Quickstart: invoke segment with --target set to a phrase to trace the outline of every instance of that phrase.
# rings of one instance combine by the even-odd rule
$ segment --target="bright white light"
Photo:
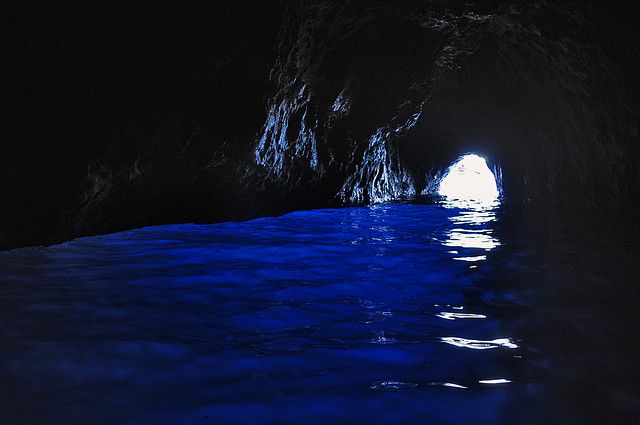
[[[483,249],[488,251],[500,245],[499,241],[491,235],[491,229],[470,230],[455,228],[450,231],[447,235],[447,239],[444,243],[445,246],[451,247],[472,248]]]
[[[463,389],[467,389],[468,387],[458,384],[446,382],[432,382],[428,385],[435,386],[441,386],[453,388]]]
[[[498,379],[494,379],[482,380],[477,381],[482,384],[502,384],[511,383],[512,381],[502,378]]]
[[[483,203],[490,203],[495,201],[499,198],[499,193],[494,175],[488,167],[485,159],[475,154],[469,154],[462,157],[455,163],[450,168],[447,173],[441,181],[438,190],[438,194],[452,200],[456,200],[475,201]]]
[[[499,347],[513,349],[514,349],[519,347],[508,338],[503,338],[491,340],[476,340],[457,337],[441,337],[441,341],[454,346],[479,350],[501,348]]]
[[[441,312],[435,316],[448,320],[471,319],[484,319],[487,317],[481,314],[465,313],[445,312]]]

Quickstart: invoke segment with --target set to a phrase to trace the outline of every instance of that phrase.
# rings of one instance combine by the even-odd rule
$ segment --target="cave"
[[[295,424],[299,423],[560,424],[635,423],[640,415],[640,364],[634,349],[640,322],[639,260],[640,116],[638,5],[631,0],[614,3],[591,1],[316,0],[246,1],[223,0],[214,2],[48,5],[10,1],[4,34],[3,119],[0,160],[0,276],[0,422],[11,424]]]
[[[447,168],[440,178],[433,179],[433,186],[437,187],[436,194],[451,200],[468,201],[476,201],[482,204],[490,204],[499,200],[501,186],[497,183],[502,179],[497,179],[495,174],[501,175],[499,168],[496,168],[496,173],[490,170],[485,159],[475,154],[464,154]]]

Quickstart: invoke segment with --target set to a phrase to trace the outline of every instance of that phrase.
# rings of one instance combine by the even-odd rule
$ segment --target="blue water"
[[[528,309],[509,279],[515,256],[499,235],[495,209],[467,209],[441,205],[395,204],[381,206],[296,212],[283,216],[236,223],[161,226],[80,239],[52,247],[23,249],[0,253],[0,374],[3,423],[82,424],[317,424],[350,423],[386,424],[533,423],[538,408],[526,400],[539,400],[540,378],[535,370],[548,368],[548,361],[522,333]]]

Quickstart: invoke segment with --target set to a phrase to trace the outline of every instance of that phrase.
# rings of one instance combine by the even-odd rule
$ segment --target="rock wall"
[[[78,236],[162,223],[241,219],[303,208],[384,202],[415,197],[452,161],[468,150],[482,154],[502,170],[505,198],[527,210],[531,205],[619,210],[638,204],[639,115],[637,8],[631,2],[613,5],[584,2],[333,1],[304,1],[262,2],[229,1],[142,9],[95,8],[36,10],[15,8],[29,26],[18,20],[7,41],[12,67],[8,73],[9,111],[16,114],[5,133],[1,185],[6,198],[0,210],[0,247],[50,243]]]

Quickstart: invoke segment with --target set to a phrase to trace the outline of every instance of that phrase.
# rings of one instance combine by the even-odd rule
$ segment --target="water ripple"
[[[438,386],[454,388],[463,389],[468,389],[468,387],[458,384],[447,382],[432,382],[428,384],[432,386]]]
[[[382,381],[373,384],[370,388],[376,390],[380,390],[389,391],[413,388],[417,387],[419,385],[416,383],[407,382],[399,381]]]
[[[498,379],[494,379],[482,380],[477,381],[482,384],[487,384],[491,385],[502,384],[511,383],[512,381],[502,378]]]
[[[448,320],[469,319],[484,319],[487,317],[484,315],[480,314],[464,313],[444,312],[441,312],[435,316]]]
[[[514,349],[519,347],[511,339],[505,338],[490,340],[476,340],[457,337],[442,337],[441,341],[454,346],[479,350],[499,348],[505,348]]]

